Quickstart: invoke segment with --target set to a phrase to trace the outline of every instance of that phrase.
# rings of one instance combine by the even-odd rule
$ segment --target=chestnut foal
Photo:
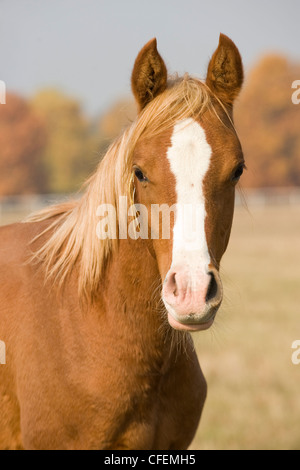
[[[227,246],[233,217],[235,186],[244,169],[243,153],[232,120],[232,106],[243,82],[243,67],[238,49],[230,39],[221,34],[218,47],[210,61],[205,82],[187,76],[168,80],[166,67],[157,50],[155,39],[146,44],[137,57],[132,74],[132,88],[139,110],[137,119],[110,148],[87,185],[81,200],[47,208],[22,223],[0,228],[0,338],[6,348],[6,364],[0,366],[0,449],[188,449],[198,426],[206,395],[206,383],[200,368],[189,332],[211,327],[222,300],[222,287],[219,271],[220,260]],[[106,218],[104,237],[100,229],[103,205],[112,207],[116,218]],[[121,198],[126,196],[138,211],[124,214]],[[163,236],[162,225],[169,215],[169,236]],[[142,231],[141,207],[153,217],[148,217]],[[129,227],[135,221],[135,237],[129,236]],[[128,232],[118,223],[123,218]],[[168,214],[162,208],[176,208]],[[159,226],[152,226],[154,217]]]

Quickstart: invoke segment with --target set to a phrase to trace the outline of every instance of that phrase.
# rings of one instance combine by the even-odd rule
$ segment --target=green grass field
[[[292,342],[300,338],[300,206],[276,206],[263,208],[237,208],[229,248],[224,256],[222,268],[225,296],[223,305],[211,330],[195,334],[194,339],[202,367],[208,383],[208,396],[201,423],[190,449],[300,449],[300,366],[292,363]]]
[[[292,342],[300,338],[300,206],[276,206],[246,209],[242,207],[236,209],[233,230],[228,250],[224,257],[221,271],[224,284],[225,298],[214,325],[209,331],[193,334],[202,367],[208,383],[208,396],[201,423],[190,449],[300,449],[300,366],[292,363]]]

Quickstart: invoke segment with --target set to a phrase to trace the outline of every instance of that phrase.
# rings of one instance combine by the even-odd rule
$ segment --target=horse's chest
[[[119,387],[116,387],[106,398],[102,395],[99,400],[101,404],[93,406],[94,412],[94,416],[92,420],[94,424],[95,447],[105,449],[150,449],[154,448],[157,434],[161,432],[164,425],[164,421],[163,417],[172,413],[172,409],[163,409],[161,399],[161,387],[164,381],[164,378],[151,377],[150,380],[146,378],[128,382],[120,380]]]
[[[124,356],[113,351],[109,354],[96,354],[97,360],[90,360],[88,356],[77,363],[70,361],[59,369],[64,373],[52,374],[49,381],[49,364],[44,371],[44,375],[40,372],[38,376],[39,394],[34,393],[35,381],[28,387],[22,397],[23,435],[25,448],[46,449],[168,449],[178,441],[178,436],[190,434],[198,423],[199,415],[199,401],[198,397],[199,381],[199,371],[191,359],[178,358],[166,367],[166,362],[155,359],[146,363],[143,356],[124,362]],[[182,444],[176,444],[181,448]]]
[[[96,381],[83,383],[78,387],[54,389],[44,395],[44,404],[34,407],[34,396],[31,400],[30,413],[27,415],[25,448],[58,449],[149,449],[153,448],[155,440],[162,416],[167,411],[161,409],[160,392],[161,380],[144,378],[134,381],[124,373],[124,377],[101,384],[96,389]],[[47,423],[46,428],[43,423]]]

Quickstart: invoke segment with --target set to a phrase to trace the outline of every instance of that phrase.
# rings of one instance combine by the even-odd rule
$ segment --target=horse
[[[220,263],[229,240],[234,210],[235,188],[245,166],[242,149],[233,121],[233,104],[243,84],[243,66],[239,50],[231,39],[221,33],[218,46],[209,62],[205,81],[191,76],[169,76],[165,63],[158,51],[156,38],[150,40],[140,51],[135,61],[131,77],[131,86],[138,110],[137,117],[109,147],[94,173],[85,184],[81,197],[43,209],[19,223],[0,227],[0,338],[6,349],[6,363],[0,366],[0,449],[173,450],[188,449],[198,427],[207,393],[207,385],[196,354],[192,337],[195,332],[208,329],[213,323],[223,298]],[[135,206],[143,206],[150,214],[152,206],[157,208],[159,225],[153,236],[141,236],[140,210],[132,217],[122,211],[120,197],[126,197]],[[128,225],[136,220],[136,236],[124,236],[124,226],[113,227],[112,218],[106,218],[103,237],[99,228],[104,215],[98,208],[108,204],[113,207],[117,222],[123,218]],[[163,237],[161,229],[165,216],[160,209],[163,205],[176,208],[170,215],[170,236]],[[195,237],[188,238],[196,219],[191,213],[178,210],[183,206],[197,207],[197,229]],[[150,216],[146,232],[152,233]]]

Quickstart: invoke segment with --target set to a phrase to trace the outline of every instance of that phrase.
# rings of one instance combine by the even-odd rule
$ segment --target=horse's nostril
[[[176,273],[174,273],[170,276],[172,276],[171,282],[172,281],[173,294],[176,298],[178,295],[178,293],[176,279]]]
[[[209,284],[206,296],[206,303],[210,303],[217,295],[218,293],[218,285],[213,272],[210,272],[211,279]]]
[[[176,274],[177,273],[173,272],[166,277],[164,283],[168,292],[174,296],[174,297],[178,296],[178,293],[176,279]]]

